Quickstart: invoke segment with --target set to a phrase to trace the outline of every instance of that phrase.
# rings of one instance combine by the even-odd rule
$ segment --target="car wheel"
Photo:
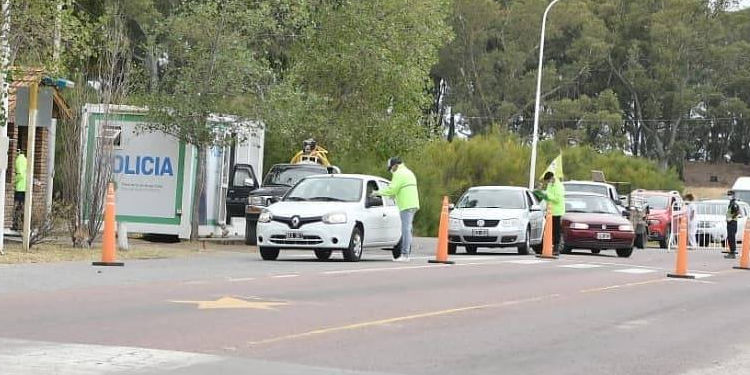
[[[602,250],[598,249],[593,249],[591,250],[592,254],[600,254],[600,251]]]
[[[355,262],[360,260],[361,258],[363,247],[363,236],[362,231],[359,227],[355,227],[352,233],[349,244],[348,248],[343,250],[343,256],[346,261]]]
[[[618,257],[630,257],[633,251],[633,248],[626,248],[624,249],[618,249],[616,250]]]
[[[466,250],[466,253],[469,254],[476,254],[477,252],[477,246],[475,245],[467,245],[465,246]]]
[[[253,245],[257,245],[257,223],[246,219],[245,238],[245,244],[253,246]]]
[[[530,238],[531,234],[530,233],[530,229],[527,229],[525,239],[523,244],[519,246],[518,247],[518,254],[521,255],[527,255],[529,254],[529,250],[531,246],[530,242]]]
[[[448,254],[452,254],[451,255],[455,254],[457,249],[457,245],[453,243],[449,243],[447,248]]]
[[[259,247],[259,252],[263,260],[276,260],[279,254],[280,250],[281,249],[275,248],[263,247]]]
[[[315,250],[315,256],[316,256],[318,260],[327,260],[331,257],[332,253],[332,250]]]
[[[570,246],[563,246],[562,249],[561,253],[564,254],[570,254],[572,252],[573,248]]]
[[[533,251],[537,254],[542,254],[543,248],[541,244],[537,245],[532,246]]]
[[[696,235],[698,236],[698,240],[699,246],[703,247],[707,247],[709,243],[709,240],[708,235],[703,234],[701,235]]]
[[[667,248],[670,240],[671,232],[671,228],[668,227],[665,233],[665,235],[664,239],[660,240],[659,243],[660,248],[665,249]]]
[[[634,241],[635,247],[642,249],[645,249],[645,235],[643,234],[637,234]]]

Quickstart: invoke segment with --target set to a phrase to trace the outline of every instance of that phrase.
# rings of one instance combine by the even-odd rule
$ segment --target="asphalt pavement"
[[[363,261],[355,263],[343,262],[336,253],[331,261],[318,262],[310,252],[282,252],[278,261],[261,261],[254,249],[182,258],[128,261],[124,267],[93,267],[87,262],[0,266],[0,374],[389,374],[719,374],[750,374],[750,327],[745,320],[750,307],[750,272],[731,269],[737,262],[726,260],[718,250],[689,251],[689,273],[698,277],[694,280],[666,278],[675,265],[675,253],[657,249],[638,250],[628,259],[606,251],[598,255],[582,251],[553,260],[517,255],[512,250],[484,251],[474,255],[458,254],[450,257],[456,265],[430,265],[436,240],[420,238],[410,263],[393,263],[387,250],[366,250]]]

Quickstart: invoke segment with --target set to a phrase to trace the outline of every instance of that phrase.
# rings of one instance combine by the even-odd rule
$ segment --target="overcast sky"
[[[750,0],[741,0],[740,2],[740,6],[741,8],[750,7]]]

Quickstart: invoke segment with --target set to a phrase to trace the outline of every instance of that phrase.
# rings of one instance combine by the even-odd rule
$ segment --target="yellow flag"
[[[557,179],[562,179],[564,175],[563,172],[563,164],[562,153],[557,157],[555,158],[540,176],[540,181],[543,177],[547,172],[552,172]]]

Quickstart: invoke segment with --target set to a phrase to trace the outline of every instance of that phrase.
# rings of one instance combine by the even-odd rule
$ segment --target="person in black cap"
[[[730,200],[728,206],[726,215],[727,225],[726,224],[727,232],[727,242],[729,246],[729,253],[724,257],[728,259],[736,259],[736,234],[738,227],[738,218],[740,213],[739,204],[738,206],[733,190],[728,190],[727,195]]]

